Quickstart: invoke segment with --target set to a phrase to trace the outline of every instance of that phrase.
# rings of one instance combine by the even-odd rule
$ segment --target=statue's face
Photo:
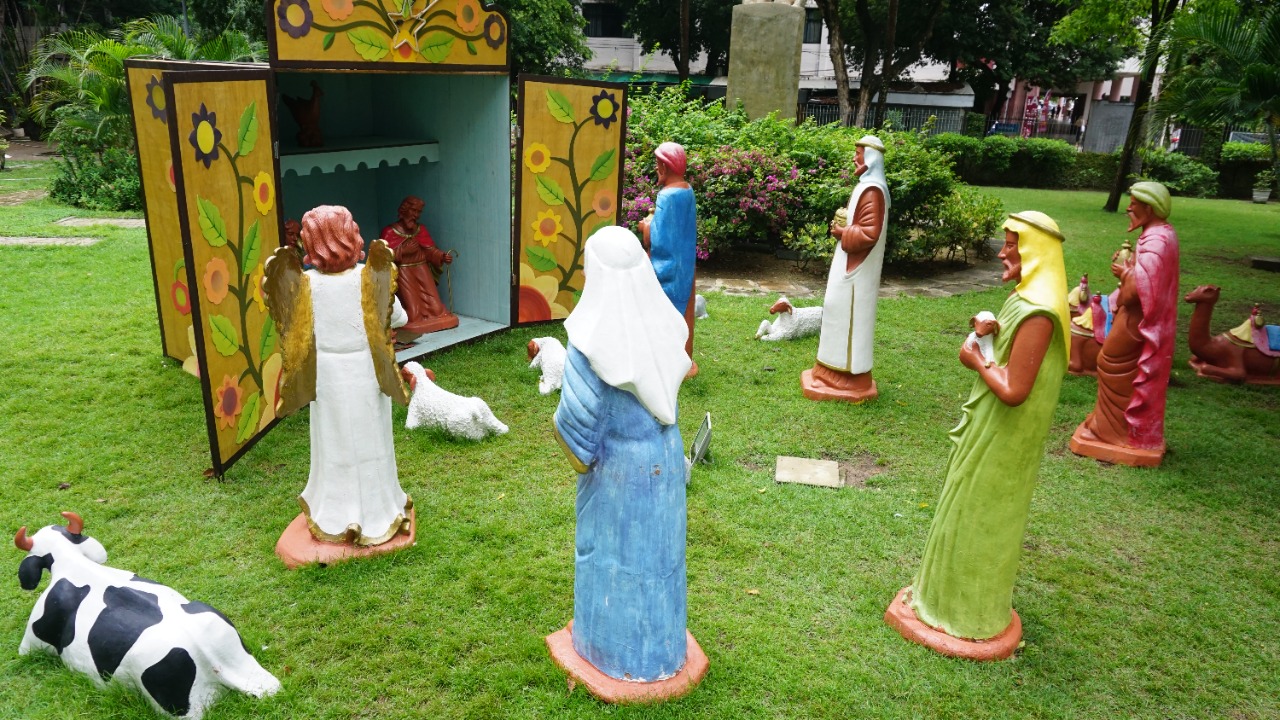
[[[656,163],[657,182],[660,187],[665,186],[670,173],[666,165],[661,160]]]
[[[414,204],[403,204],[399,210],[399,218],[407,224],[416,224],[420,216],[422,208]]]
[[[860,176],[866,172],[868,168],[865,159],[865,148],[862,146],[857,146],[855,154],[855,176]]]
[[[1002,277],[1002,282],[1021,281],[1022,264],[1018,244],[1018,234],[1010,230],[1005,230],[1005,242],[997,257],[1003,261],[1004,271]]]
[[[1131,199],[1127,209],[1127,214],[1130,219],[1129,231],[1142,227],[1151,222],[1154,218],[1154,213],[1150,206],[1131,196]]]

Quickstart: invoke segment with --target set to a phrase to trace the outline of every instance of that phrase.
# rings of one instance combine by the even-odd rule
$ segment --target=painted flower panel
[[[619,107],[616,95],[607,91],[603,91],[598,95],[592,97],[592,105],[589,112],[596,124],[602,126],[607,130],[612,122],[617,120]]]
[[[413,62],[419,52],[419,44],[413,28],[418,22],[414,19],[410,19],[402,24],[392,40],[392,59],[397,62]]]
[[[167,101],[164,93],[162,84],[157,76],[152,75],[146,87],[146,104],[150,107],[153,117],[167,124]]]
[[[243,408],[244,393],[232,375],[225,375],[221,384],[215,391],[214,412],[217,424],[220,429],[230,429],[235,427],[236,420]]]
[[[353,0],[322,0],[322,7],[327,15],[333,20],[338,21],[343,20],[350,16],[354,10],[354,4]]]
[[[545,275],[539,276],[528,264],[520,263],[520,280],[518,304],[518,322],[522,323],[567,318],[570,311],[555,300],[560,286],[553,276]]]
[[[613,192],[608,189],[602,189],[595,193],[593,200],[592,207],[596,214],[601,217],[610,217],[616,212],[616,200]]]
[[[537,240],[545,247],[556,240],[558,236],[563,230],[562,218],[549,208],[548,210],[537,214],[536,218],[531,224]]]
[[[280,28],[286,32],[291,38],[297,39],[305,36],[311,28],[314,18],[308,0],[282,0],[277,9]]]
[[[484,15],[477,0],[459,0],[455,14],[459,29],[465,33],[471,33],[479,26]]]
[[[524,161],[526,166],[532,173],[539,174],[545,171],[551,165],[551,154],[546,144],[534,142],[525,150]]]
[[[224,300],[229,290],[230,274],[227,264],[222,258],[214,257],[207,264],[203,278],[203,282],[206,292],[206,297],[211,304],[218,305]]]
[[[491,14],[486,18],[483,31],[486,44],[491,48],[496,49],[500,47],[506,38],[506,30],[499,15],[495,14]]]
[[[272,178],[267,172],[259,171],[254,178],[254,185],[253,198],[256,209],[262,215],[267,215],[274,205],[274,186]]]
[[[195,159],[199,162],[203,162],[206,169],[210,167],[212,162],[218,159],[219,153],[218,147],[222,140],[222,132],[217,128],[216,119],[216,113],[208,111],[205,104],[201,103],[199,112],[192,113],[193,129],[189,136],[189,141],[195,150]]]

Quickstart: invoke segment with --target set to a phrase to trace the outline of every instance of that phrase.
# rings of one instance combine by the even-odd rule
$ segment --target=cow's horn
[[[82,534],[84,523],[81,517],[75,512],[65,511],[60,514],[68,521],[67,530],[73,534]]]
[[[26,535],[26,527],[22,526],[17,532],[15,536],[15,545],[18,549],[29,552],[33,549],[33,540]]]

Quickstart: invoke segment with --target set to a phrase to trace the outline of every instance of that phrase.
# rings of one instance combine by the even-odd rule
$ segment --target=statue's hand
[[[960,350],[959,357],[962,364],[968,368],[976,371],[987,365],[984,357],[975,343],[971,342],[966,339]]]
[[[830,236],[837,240],[842,240],[845,227],[833,221],[830,227]]]
[[[446,252],[443,256],[442,260],[443,264],[451,264],[454,259],[452,253]]]

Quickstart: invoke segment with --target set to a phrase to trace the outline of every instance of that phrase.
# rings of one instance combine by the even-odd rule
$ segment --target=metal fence
[[[1083,127],[1068,120],[1029,118],[1024,115],[988,118],[985,135],[1002,135],[1012,137],[1030,137],[1061,140],[1076,145],[1082,137]]]
[[[963,132],[965,110],[957,108],[946,108],[900,105],[887,105],[883,119],[878,115],[874,107],[869,109],[868,118],[862,127],[871,128],[880,128],[887,120],[895,130],[919,130],[928,126],[931,135],[946,132]],[[812,118],[819,124],[828,124],[840,122],[839,105],[828,103],[809,102],[800,104],[798,110],[798,120]],[[854,125],[852,121],[844,124],[848,126]]]

